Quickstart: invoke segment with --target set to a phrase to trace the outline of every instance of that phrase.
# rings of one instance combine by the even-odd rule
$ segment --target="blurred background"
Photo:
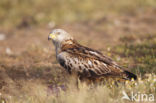
[[[30,96],[30,94],[37,93],[33,91],[31,93],[29,87],[35,87],[32,89],[36,90],[51,86],[63,85],[67,82],[68,75],[58,64],[55,58],[55,53],[54,48],[51,42],[48,42],[47,38],[50,31],[55,28],[61,28],[73,35],[76,40],[80,43],[91,48],[97,49],[106,55],[110,57],[125,68],[141,77],[145,78],[147,74],[156,74],[156,0],[0,0],[0,93],[4,94],[4,97],[8,98],[8,95],[15,96],[17,100],[19,95],[23,95],[23,93]],[[42,95],[38,96],[38,100],[39,99]]]
[[[45,25],[49,24],[51,26],[55,24],[56,25],[68,23],[79,22],[85,22],[98,21],[109,16],[119,16],[115,18],[117,19],[119,17],[125,16],[133,18],[139,15],[146,16],[150,15],[151,12],[153,12],[153,16],[151,13],[151,18],[154,17],[156,2],[155,0],[129,0],[131,1],[125,0],[108,0],[110,1],[104,0],[96,0],[98,1],[90,0],[61,0],[11,0],[13,1],[7,0],[1,0],[0,3],[0,12],[1,26],[8,28],[11,27],[17,28],[17,27]],[[149,13],[148,15],[145,13]],[[102,23],[104,22],[99,22]]]

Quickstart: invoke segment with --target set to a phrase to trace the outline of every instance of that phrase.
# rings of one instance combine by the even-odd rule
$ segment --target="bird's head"
[[[67,40],[70,40],[71,39],[72,41],[73,37],[65,31],[61,29],[55,29],[51,31],[48,37],[48,40],[52,40],[54,44],[55,45],[59,45],[63,42]]]

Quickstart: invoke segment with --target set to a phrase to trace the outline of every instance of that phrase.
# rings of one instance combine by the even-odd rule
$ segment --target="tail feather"
[[[129,79],[130,81],[133,77],[134,80],[137,80],[137,76],[134,74],[128,71],[124,71],[124,74],[126,74],[126,78],[124,79]]]

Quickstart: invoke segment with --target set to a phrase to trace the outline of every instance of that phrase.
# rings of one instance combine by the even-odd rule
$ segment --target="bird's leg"
[[[69,78],[70,82],[69,80],[69,85],[68,85],[70,89],[71,87],[72,91],[74,89],[79,89],[79,80],[78,75],[74,74],[73,73],[70,79]]]
[[[78,77],[76,81],[76,86],[79,91],[79,85],[80,79]]]

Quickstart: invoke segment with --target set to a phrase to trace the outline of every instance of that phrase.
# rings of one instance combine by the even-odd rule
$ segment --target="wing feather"
[[[62,51],[58,56],[58,61],[63,61],[63,64],[59,63],[70,72],[73,71],[78,72],[80,74],[88,77],[93,76],[110,75],[117,75],[124,71],[111,59],[103,55],[99,52],[95,50],[82,46],[78,44],[76,45],[67,46],[69,47],[67,48],[62,50]]]

